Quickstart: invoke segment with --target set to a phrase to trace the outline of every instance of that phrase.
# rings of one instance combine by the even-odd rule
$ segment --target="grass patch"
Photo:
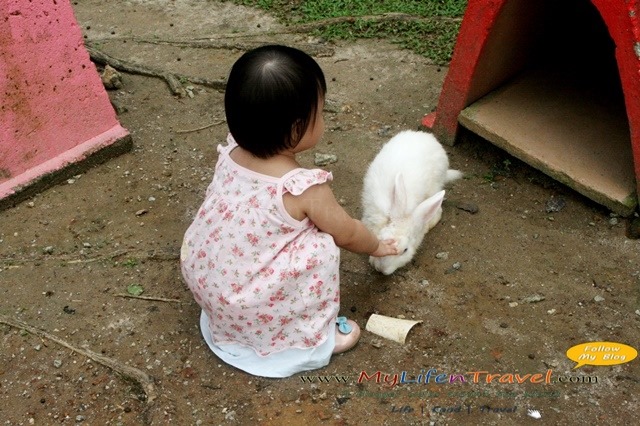
[[[122,261],[122,266],[130,268],[135,268],[138,264],[138,260],[137,260],[133,258],[130,258],[123,262]]]
[[[284,23],[289,25],[315,22],[331,18],[348,17],[359,17],[392,13],[403,13],[424,19],[419,21],[407,22],[396,21],[374,22],[359,18],[352,23],[342,23],[315,30],[312,34],[330,40],[347,40],[361,38],[378,38],[388,40],[432,60],[437,64],[444,65],[450,61],[457,34],[461,23],[447,18],[461,18],[467,5],[467,0],[316,0],[231,0],[238,4],[261,8],[276,16]]]

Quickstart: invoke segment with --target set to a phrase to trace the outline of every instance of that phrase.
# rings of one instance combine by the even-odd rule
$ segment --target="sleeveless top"
[[[260,357],[292,348],[314,348],[325,342],[330,333],[335,333],[335,320],[339,307],[339,250],[331,235],[322,232],[307,218],[301,221],[294,219],[286,212],[283,202],[283,194],[301,195],[308,187],[333,180],[331,173],[323,170],[297,168],[278,178],[254,172],[239,165],[228,156],[237,145],[229,134],[227,147],[218,146],[219,156],[213,179],[206,192],[206,197],[193,222],[186,232],[181,252],[181,266],[183,275],[196,300],[208,317],[212,340],[215,345],[238,344],[252,348]]]

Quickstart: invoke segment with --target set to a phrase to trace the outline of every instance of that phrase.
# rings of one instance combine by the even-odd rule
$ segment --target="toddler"
[[[296,161],[296,154],[315,147],[324,132],[323,108],[326,90],[325,78],[318,64],[304,52],[285,46],[272,45],[258,48],[244,54],[231,68],[225,95],[225,112],[230,133],[225,147],[218,146],[219,155],[213,178],[194,220],[186,232],[181,252],[181,268],[185,280],[201,309],[200,327],[204,337],[213,352],[225,362],[254,375],[268,377],[283,377],[327,365],[332,354],[346,351],[355,345],[361,331],[355,322],[339,316],[339,247],[355,252],[379,256],[398,254],[393,240],[380,241],[357,220],[350,217],[336,200],[330,188],[331,173],[323,170],[302,168]]]

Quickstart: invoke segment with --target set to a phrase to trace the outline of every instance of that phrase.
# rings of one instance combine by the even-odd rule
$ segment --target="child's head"
[[[229,129],[238,145],[260,158],[267,158],[287,149],[293,148],[298,144],[308,128],[313,124],[326,92],[326,84],[323,72],[313,58],[298,49],[276,45],[268,45],[247,52],[239,58],[233,66],[229,75],[225,95],[225,112]]]

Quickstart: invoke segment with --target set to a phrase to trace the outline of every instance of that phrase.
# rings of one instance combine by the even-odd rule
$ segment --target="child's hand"
[[[376,257],[381,257],[390,255],[394,255],[398,254],[397,244],[395,240],[391,239],[384,240],[380,240],[377,249],[369,255]]]

